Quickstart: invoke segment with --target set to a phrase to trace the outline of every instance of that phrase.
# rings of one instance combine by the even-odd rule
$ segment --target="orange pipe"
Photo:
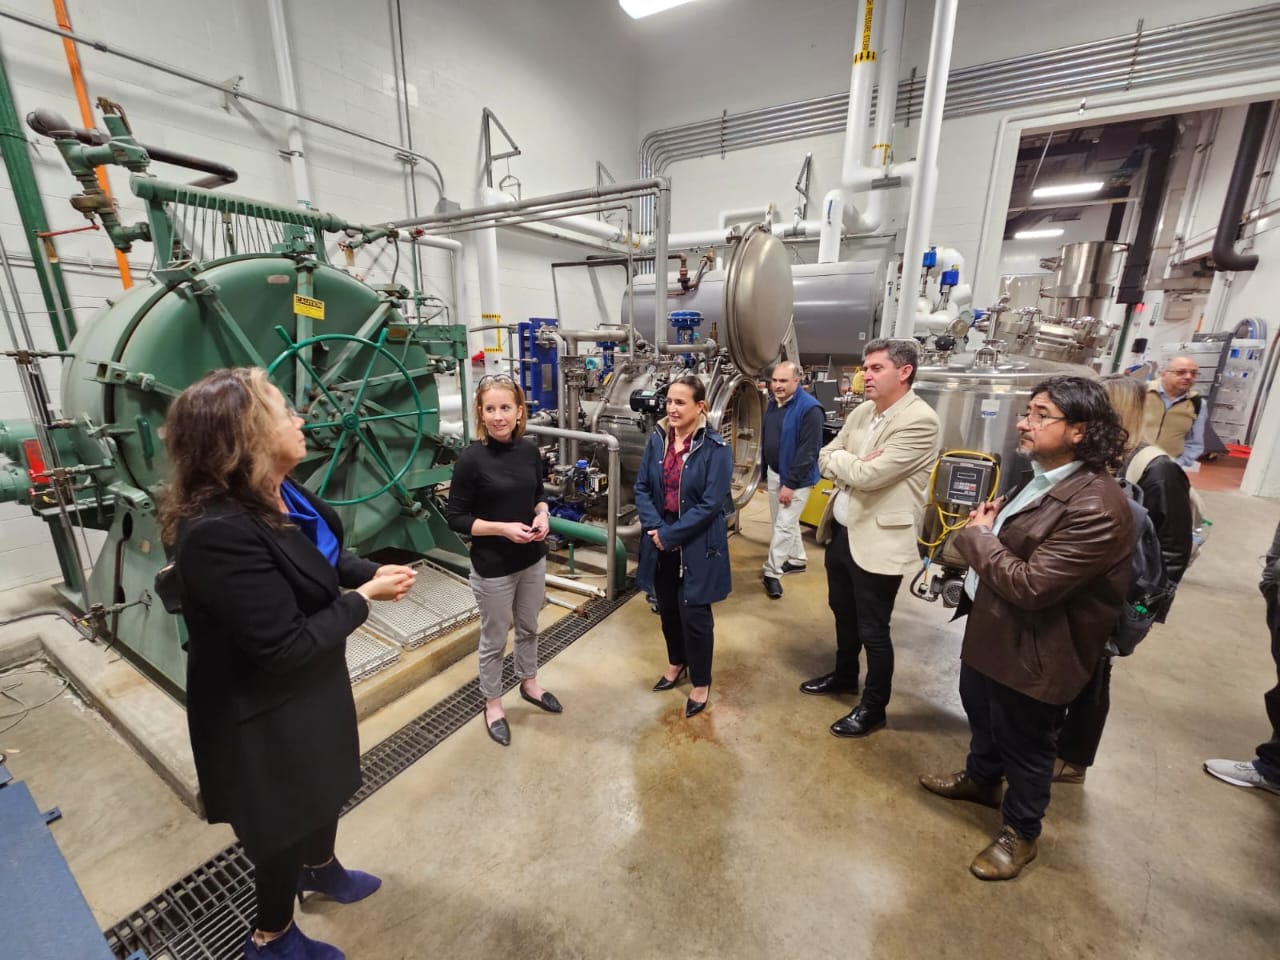
[[[81,116],[82,124],[86,129],[93,129],[95,123],[76,45],[73,41],[64,37],[63,44]],[[130,268],[125,253],[116,248],[115,255],[123,287],[127,289],[133,285]],[[53,0],[58,25],[64,31],[73,32],[65,0]],[[100,187],[108,198],[112,197],[109,181],[105,167],[99,166],[95,171]]]

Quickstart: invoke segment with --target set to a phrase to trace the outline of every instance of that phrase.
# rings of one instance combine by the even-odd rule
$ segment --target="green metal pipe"
[[[146,201],[192,205],[204,209],[241,215],[269,221],[309,227],[327,232],[337,232],[350,229],[366,234],[376,234],[373,228],[344,220],[334,215],[301,207],[272,204],[253,199],[133,174],[130,178],[130,188],[137,197]]]
[[[10,464],[0,468],[0,503],[9,502],[26,503],[30,482],[25,472],[15,465]]]
[[[575,522],[552,516],[550,520],[550,531],[571,538],[607,547],[607,531],[597,526]],[[627,559],[625,543],[619,538],[615,538],[613,546],[615,554],[615,589],[620,592],[625,589],[627,578]]]
[[[41,264],[41,240],[36,235],[50,230],[29,154],[27,139],[20,123],[2,51],[0,51],[0,149],[10,181],[33,262]],[[67,311],[65,331],[59,319],[58,303],[70,305],[72,301],[67,291],[60,266],[57,262],[51,262],[49,271],[52,281],[45,271],[37,268],[36,273],[58,348],[63,351],[76,333],[74,317]]]

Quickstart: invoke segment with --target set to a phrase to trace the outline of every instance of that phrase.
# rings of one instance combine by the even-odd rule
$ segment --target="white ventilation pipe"
[[[839,260],[841,239],[846,229],[854,234],[877,231],[883,220],[884,192],[870,189],[873,182],[888,175],[897,176],[909,185],[914,174],[913,166],[905,164],[896,169],[888,169],[888,152],[897,100],[897,73],[902,33],[902,0],[880,0],[880,10],[876,12],[874,0],[861,0],[859,5],[860,45],[852,63],[840,186],[824,196],[818,263],[831,263]],[[874,141],[869,135],[869,118],[872,90],[878,80],[879,89]],[[870,191],[860,208],[854,205],[854,194]],[[872,44],[873,32],[882,51],[879,56]]]
[[[502,329],[493,329],[503,323],[500,296],[499,271],[496,227],[489,227],[475,231],[475,243],[480,292],[480,312],[479,323],[474,325],[489,328],[482,331],[482,345],[485,356],[485,373],[489,374],[502,372],[503,342]],[[479,207],[515,203],[509,196],[487,186],[480,186],[477,201]]]
[[[292,57],[283,7],[283,0],[269,0],[268,6],[278,82],[280,87],[282,105],[295,114],[299,111],[298,94],[292,63]],[[288,127],[288,152],[296,202],[305,206],[310,206],[313,198],[305,160],[303,140],[298,118],[290,114],[287,119]]]
[[[917,307],[916,297],[912,294],[932,228],[932,218],[937,186],[937,159],[956,17],[958,0],[936,0],[917,154],[917,172],[909,210],[902,276],[902,293],[899,297],[893,334],[897,338],[912,337]]]

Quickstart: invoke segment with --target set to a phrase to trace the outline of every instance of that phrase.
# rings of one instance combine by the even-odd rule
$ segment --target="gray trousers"
[[[537,670],[537,654],[538,616],[545,599],[546,560],[544,558],[524,570],[503,577],[489,578],[480,577],[472,570],[469,578],[479,609],[481,632],[479,644],[479,684],[481,695],[486,699],[496,699],[502,695],[502,660],[508,634],[514,619],[515,631],[514,663],[516,676],[523,680],[535,677]]]

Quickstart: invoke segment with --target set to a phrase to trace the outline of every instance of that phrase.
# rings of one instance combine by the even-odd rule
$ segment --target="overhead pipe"
[[[1211,254],[1216,271],[1251,271],[1257,268],[1259,257],[1255,254],[1240,254],[1234,248],[1249,192],[1255,177],[1255,173],[1272,106],[1272,102],[1260,101],[1249,104],[1235,162],[1227,189]]]
[[[1226,71],[1275,66],[1275,44],[1280,41],[1280,4],[1269,5],[1215,16],[963,68],[951,75],[946,117],[958,117],[1048,102],[1072,96],[1125,92],[1153,84],[1220,76]],[[844,131],[848,92],[844,92],[696,121],[650,132],[642,140],[639,159],[641,176],[664,175],[675,162],[804,138],[835,134]],[[898,82],[898,121],[910,121],[919,116],[921,104],[919,82],[908,79]],[[653,213],[650,204],[642,208],[639,230],[652,231]],[[747,122],[760,127],[749,135],[738,134]],[[1205,49],[1217,49],[1215,56],[1203,56]],[[890,75],[882,63],[881,75]]]
[[[936,0],[924,100],[917,150],[917,175],[911,194],[901,282],[894,336],[905,339],[912,337],[918,303],[913,289],[915,273],[920,268],[932,229],[932,218],[938,179],[937,161],[957,10],[958,0]]]
[[[428,156],[336,123],[274,102],[250,93],[226,82],[212,80],[146,57],[112,46],[101,40],[88,37],[83,34],[74,34],[31,17],[5,9],[0,9],[0,17],[58,36],[78,44],[88,44],[98,52],[118,57],[217,91],[228,97],[246,101],[280,112],[288,114],[299,119],[382,147],[425,163],[433,169],[442,197],[445,193],[444,177],[438,164]]]
[[[304,143],[297,115],[299,107],[297,86],[293,71],[293,62],[282,0],[268,0],[272,39],[277,77],[283,102],[290,116],[287,134],[289,163],[294,186],[295,202],[301,205],[310,206],[314,199],[305,159]]]
[[[75,43],[65,37],[62,42],[82,122],[87,129],[95,126],[95,119],[91,106],[82,68]],[[131,270],[125,252],[112,248],[115,258],[122,286],[127,289],[133,285]],[[53,0],[56,20],[60,28],[70,33],[72,28],[65,0]],[[106,166],[100,166],[94,170],[101,190],[108,200],[112,200],[112,194]]]

